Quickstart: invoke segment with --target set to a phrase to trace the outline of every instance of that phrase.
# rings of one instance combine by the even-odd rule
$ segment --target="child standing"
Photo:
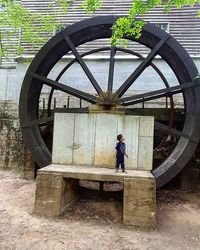
[[[121,134],[117,135],[118,144],[117,142],[115,149],[116,149],[116,168],[115,172],[117,173],[119,169],[119,165],[121,165],[121,168],[123,173],[128,173],[125,170],[124,158],[124,154],[128,159],[128,155],[126,153],[126,144],[124,143],[125,139],[124,135],[122,134]]]

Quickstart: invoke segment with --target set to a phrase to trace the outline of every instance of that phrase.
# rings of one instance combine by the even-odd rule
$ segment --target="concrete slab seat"
[[[53,146],[52,164],[39,170],[37,177],[37,183],[34,212],[39,215],[54,216],[58,216],[67,210],[67,208],[77,201],[77,193],[80,179],[87,180],[118,182],[123,182],[123,222],[130,225],[146,227],[155,227],[156,202],[156,189],[155,180],[150,171],[152,167],[153,139],[153,117],[148,117],[130,116],[107,114],[68,114],[55,114],[54,123]],[[127,151],[129,158],[126,162],[126,166],[127,174],[120,173],[115,173],[114,167],[115,163],[114,149],[116,141],[116,135],[120,133],[125,134],[127,145]]]
[[[58,216],[67,210],[67,208],[77,201],[77,194],[79,182],[80,179],[102,181],[124,182],[123,197],[123,221],[125,224],[137,226],[154,228],[156,223],[155,218],[156,212],[156,200],[155,193],[156,195],[155,179],[149,171],[129,170],[127,174],[119,173],[115,173],[113,169],[90,167],[90,168],[82,166],[72,166],[52,164],[38,171],[37,182],[37,187],[36,191],[34,212],[39,215],[54,216]]]

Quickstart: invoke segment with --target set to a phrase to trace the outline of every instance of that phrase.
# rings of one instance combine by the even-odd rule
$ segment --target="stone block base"
[[[74,179],[69,179],[71,178],[65,179],[61,176],[63,175],[55,174],[47,174],[39,173],[37,177],[37,186],[36,190],[35,199],[34,213],[41,215],[50,216],[58,216],[60,215],[70,206],[77,200],[78,180]]]
[[[125,178],[124,181],[124,188],[123,211],[123,222],[126,224],[135,226],[151,228],[155,228],[156,224],[156,187],[154,178],[149,179],[140,177],[141,178]]]
[[[77,201],[77,195],[79,179],[84,179],[100,181],[117,181],[125,183],[124,184],[123,213],[123,220],[124,224],[148,228],[154,228],[156,224],[156,189],[155,180],[152,174],[147,171],[128,171],[128,174],[114,173],[114,169],[81,167],[71,166],[59,166],[51,165],[38,171],[37,182],[37,186],[35,198],[35,204],[34,211],[36,214],[50,216],[59,216],[70,206]]]

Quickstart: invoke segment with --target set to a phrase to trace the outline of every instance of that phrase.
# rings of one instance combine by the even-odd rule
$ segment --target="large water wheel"
[[[180,44],[171,36],[159,28],[152,24],[146,24],[143,29],[142,35],[138,40],[131,37],[125,38],[143,45],[151,50],[146,58],[131,50],[112,46],[88,51],[83,54],[79,53],[77,47],[88,42],[98,39],[110,38],[112,34],[111,28],[117,17],[115,16],[104,16],[85,20],[68,27],[57,34],[41,49],[32,62],[28,69],[22,85],[19,105],[20,119],[21,126],[25,144],[32,152],[33,156],[40,168],[51,163],[51,153],[41,132],[41,127],[48,126],[52,126],[53,120],[51,109],[50,111],[52,96],[55,89],[81,99],[91,104],[96,104],[98,97],[104,92],[84,60],[84,56],[101,51],[110,51],[110,59],[108,77],[107,92],[112,93],[114,91],[121,105],[128,107],[135,104],[166,97],[170,99],[171,110],[170,121],[166,124],[155,121],[155,130],[164,135],[164,141],[169,135],[176,139],[176,143],[164,160],[160,165],[154,167],[153,172],[157,183],[157,187],[164,185],[177,175],[190,159],[198,144],[200,133],[199,127],[200,103],[200,95],[199,80],[194,80],[198,72],[193,62],[188,54]],[[139,65],[121,85],[117,90],[113,91],[113,79],[115,64],[115,55],[117,51],[130,54],[136,56],[142,61]],[[148,66],[153,67],[164,83],[164,88],[157,90],[134,95],[127,95],[129,89]],[[94,89],[94,94],[83,91],[61,83],[60,78],[70,67],[74,62],[78,62],[85,73]],[[174,128],[172,119],[174,106],[173,97],[177,93],[182,93],[184,108],[184,121],[181,129]],[[159,69],[152,61],[158,54],[170,67],[174,73],[179,83],[175,86],[171,87],[164,76]],[[39,119],[39,100],[42,88],[45,85],[50,86],[49,105],[48,117]],[[70,52],[76,57],[72,61],[63,68],[55,80],[48,76],[52,69],[60,60],[65,55]],[[87,108],[79,109],[79,112],[88,112]],[[159,143],[163,144],[163,139]]]

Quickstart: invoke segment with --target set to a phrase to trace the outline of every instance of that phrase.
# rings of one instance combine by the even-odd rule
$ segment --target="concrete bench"
[[[147,166],[147,170],[144,170],[144,163],[151,162],[136,156],[137,161],[137,165],[129,164],[127,168],[127,174],[121,173],[115,173],[113,163],[113,154],[108,153],[106,158],[101,161],[105,164],[99,165],[99,159],[97,164],[95,166],[95,155],[98,152],[91,150],[92,158],[87,151],[87,157],[81,157],[82,166],[73,160],[78,158],[77,150],[81,151],[85,151],[85,144],[81,150],[82,143],[79,143],[75,148],[73,144],[78,144],[73,139],[65,141],[65,139],[63,139],[65,145],[57,142],[61,141],[58,134],[61,134],[61,131],[66,131],[63,126],[70,126],[69,117],[67,125],[64,121],[62,126],[58,118],[63,119],[62,115],[58,114],[57,122],[54,126],[54,135],[53,162],[59,162],[59,164],[52,163],[52,164],[39,170],[37,178],[37,187],[36,191],[34,212],[37,214],[51,216],[58,216],[67,210],[67,208],[77,201],[77,193],[79,184],[79,180],[107,181],[112,182],[123,182],[123,222],[130,225],[148,227],[155,227],[156,201],[156,189],[155,180],[149,169],[153,164]],[[131,149],[139,151],[139,145],[134,145],[140,141],[139,134],[143,136],[142,140],[145,141],[144,133],[138,132],[138,135],[134,142],[127,140],[129,156],[130,155]],[[74,133],[76,133],[74,125],[72,129],[65,134],[66,138],[75,138]],[[99,143],[99,149],[96,145],[96,150],[104,155],[104,143]],[[111,138],[111,142],[107,140],[105,153],[111,147],[110,143],[114,144],[110,134],[108,138]],[[85,143],[81,136],[85,137],[85,133],[90,133],[90,131],[85,131],[87,132],[79,133],[78,140]],[[115,115],[113,118],[117,120],[123,118]],[[146,144],[144,151],[150,150]],[[76,158],[73,157],[74,151],[76,152]],[[142,169],[138,169],[137,166],[143,166]],[[70,121],[74,124],[74,118]],[[114,131],[115,135],[120,131]],[[97,144],[93,139],[93,145]],[[91,159],[89,164],[87,158]],[[123,128],[123,132],[128,135]],[[138,120],[140,118],[136,117],[134,118]],[[148,133],[148,142],[150,137]],[[151,159],[152,155],[147,157]],[[87,162],[87,166],[84,160],[84,158]],[[153,152],[149,151],[149,155]],[[138,162],[140,158],[142,162]],[[126,130],[130,129],[132,128],[126,128]],[[153,135],[151,131],[151,138]],[[133,142],[134,147],[131,146]],[[105,119],[105,116],[101,118]],[[99,116],[97,119],[101,119]],[[64,148],[65,155],[63,152]],[[132,127],[134,133],[134,128]],[[135,157],[135,155],[130,157]]]

